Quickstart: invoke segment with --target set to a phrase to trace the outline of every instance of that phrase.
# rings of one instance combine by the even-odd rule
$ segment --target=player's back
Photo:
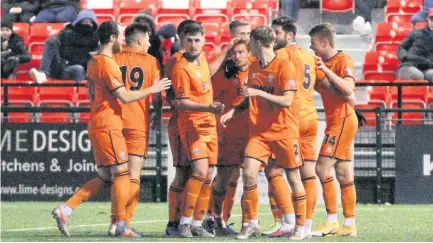
[[[122,130],[122,123],[121,119],[122,109],[122,103],[111,93],[124,85],[121,80],[121,74],[119,69],[113,58],[100,54],[95,54],[88,63],[87,74],[89,93],[91,101],[91,114],[88,129],[93,132],[111,130]]]
[[[287,138],[299,138],[298,115],[300,109],[299,104],[295,102],[288,108],[281,107],[264,99],[256,97],[250,97],[250,132],[251,136],[259,136],[267,140],[277,140]],[[248,87],[255,88],[274,95],[282,95],[287,91],[296,91],[298,86],[296,82],[296,74],[294,66],[283,57],[278,54],[266,67],[262,68],[259,61],[254,62],[249,69]]]
[[[296,44],[291,44],[286,47],[281,49],[276,52],[281,55],[294,64],[296,70],[297,82],[299,85],[298,89],[296,93],[296,102],[300,102],[300,107],[299,118],[302,119],[308,117],[317,118],[317,112],[315,108],[313,97],[316,78],[315,69],[316,68],[314,56],[300,46]]]
[[[201,104],[209,105],[213,103],[213,91],[208,64],[204,57],[199,57],[199,61],[200,65],[196,65],[193,63],[188,61],[186,58],[182,57],[176,64],[173,69],[172,80],[177,99],[188,99],[196,103]],[[215,116],[211,113],[207,112],[192,112],[179,110],[179,126],[189,128],[192,126],[199,129],[210,129],[215,128],[216,124]]]
[[[336,94],[335,92],[339,93],[333,85],[331,84],[333,91],[329,90],[326,90],[321,93],[327,121],[335,119],[341,119],[345,118],[354,113],[354,109],[345,99],[341,94]],[[345,53],[340,50],[335,56],[325,62],[325,65],[332,71],[341,78],[349,77],[353,78],[353,82],[355,82],[355,75],[354,63],[351,57]]]
[[[125,85],[125,88],[132,91],[143,90],[152,86],[155,81],[159,80],[160,72],[157,60],[152,56],[146,53],[143,49],[125,46],[122,50],[122,52],[115,55],[114,57],[122,73],[122,79]],[[144,131],[149,131],[149,125],[150,95],[149,97],[123,105],[122,110],[122,115],[123,127],[129,129],[134,129]]]

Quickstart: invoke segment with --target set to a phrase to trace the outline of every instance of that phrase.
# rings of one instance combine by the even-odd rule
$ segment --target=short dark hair
[[[119,31],[119,23],[115,21],[104,21],[99,27],[97,31],[98,37],[101,44],[104,45],[110,42],[110,38],[112,35],[119,36],[120,32]]]
[[[309,35],[309,36],[314,37],[312,36],[317,36],[320,38],[326,38],[328,41],[331,47],[334,47],[335,43],[335,30],[331,24],[329,23],[325,23],[317,25],[310,30]]]
[[[229,29],[232,34],[237,27],[246,26],[250,25],[251,24],[243,20],[239,20],[240,19],[236,20],[233,20],[229,25]]]
[[[148,33],[150,37],[152,30],[151,32],[151,27],[150,27],[147,25],[136,23],[131,23],[125,30],[125,37],[127,45],[133,44],[131,43],[134,41],[135,41],[137,33]]]
[[[186,25],[184,30],[183,33],[184,36],[190,35],[193,36],[199,34],[204,35],[204,29],[202,25],[196,22],[197,23],[193,23]]]
[[[177,35],[179,36],[183,35],[185,28],[187,25],[197,23],[195,20],[188,19],[183,21],[178,25],[177,30]]]
[[[281,26],[284,32],[292,32],[295,36],[297,32],[297,28],[295,24],[295,20],[289,17],[284,16],[277,18],[272,21],[272,26]]]
[[[267,26],[259,26],[261,27],[257,27],[252,30],[250,37],[258,41],[263,45],[267,47],[272,47],[272,43],[275,42],[276,37],[275,33],[273,29]]]

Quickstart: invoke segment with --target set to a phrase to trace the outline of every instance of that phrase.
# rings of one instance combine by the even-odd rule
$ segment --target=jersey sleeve
[[[344,57],[339,60],[338,65],[336,65],[336,67],[334,71],[338,76],[342,78],[349,77],[355,80],[355,69],[353,61],[350,57]]]
[[[118,66],[114,63],[108,62],[102,69],[101,71],[102,77],[109,90],[112,92],[122,87],[124,87],[124,83],[122,81],[122,76],[121,71],[120,71]]]
[[[174,71],[173,69],[172,82],[176,99],[188,99],[190,96],[190,78],[186,71],[183,69],[175,69]]]
[[[291,91],[296,91],[298,86],[296,82],[296,71],[294,66],[292,62],[282,62],[282,65],[280,71],[279,83],[279,87],[282,92]]]

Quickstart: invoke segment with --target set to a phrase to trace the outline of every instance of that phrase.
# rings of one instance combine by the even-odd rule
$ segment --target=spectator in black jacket
[[[427,20],[428,26],[424,29],[414,29],[402,43],[398,50],[398,57],[401,63],[398,72],[399,79],[410,80],[428,80],[429,82],[433,82],[433,8],[429,8]]]
[[[14,71],[16,67],[20,64],[30,62],[31,58],[26,49],[23,40],[20,36],[13,32],[13,23],[12,19],[8,19],[7,17],[2,19],[1,28],[1,78],[8,78]]]
[[[13,22],[30,22],[30,19],[36,15],[40,7],[39,2],[38,0],[2,0],[2,9],[3,9],[5,13],[5,17],[12,19]]]
[[[46,81],[47,77],[58,79],[72,79],[79,82],[85,79],[87,64],[91,57],[90,53],[96,51],[98,47],[98,37],[96,33],[97,27],[97,23],[96,16],[92,10],[86,9],[80,12],[74,22],[66,26],[64,30],[56,37],[52,37],[46,42],[42,59],[40,72],[35,69],[30,69],[30,75],[32,79],[40,83]]]
[[[77,16],[76,1],[70,0],[40,0],[41,5],[42,9],[37,15],[34,21],[36,23],[56,23],[71,22],[75,20]]]

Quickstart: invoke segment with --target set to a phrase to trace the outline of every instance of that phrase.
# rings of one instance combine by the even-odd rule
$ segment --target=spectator
[[[433,7],[428,10],[427,23],[428,21],[428,26],[424,29],[414,29],[402,43],[398,50],[398,57],[401,63],[398,72],[399,79],[410,80],[428,80],[429,82],[433,82]]]
[[[371,27],[372,19],[372,12],[375,7],[376,7],[377,1],[378,0],[356,0],[355,3],[355,14],[358,16],[354,19],[353,24],[353,29],[363,35],[371,35],[372,33],[372,25]]]
[[[1,78],[8,78],[14,71],[18,64],[30,62],[31,58],[26,49],[24,45],[24,41],[20,36],[13,32],[13,21],[7,17],[3,17],[1,24]]]
[[[155,57],[158,61],[162,70],[164,70],[168,60],[173,53],[177,52],[180,48],[180,40],[177,35],[175,26],[172,24],[165,24],[156,32],[156,34],[151,36],[150,42],[151,46],[148,51],[149,54]]]
[[[76,6],[75,1],[67,0],[40,0],[42,9],[37,15],[34,21],[36,23],[56,23],[71,22],[75,20],[77,16],[77,11],[75,7]]]
[[[433,8],[433,1],[431,0],[424,0],[424,2],[423,9],[412,16],[411,21],[414,25],[418,22],[424,22],[426,19],[428,14],[428,10],[431,8]]]
[[[39,1],[37,0],[24,0],[26,1],[18,0],[2,0],[2,9],[3,9],[5,13],[5,17],[12,19],[13,22],[30,22],[30,19],[36,15],[39,8],[40,8]]]
[[[56,37],[52,37],[48,39],[45,45],[41,65],[41,70],[40,72],[35,69],[30,69],[30,77],[39,83],[45,82],[47,80],[47,76],[56,79],[72,79],[79,82],[85,79],[85,75],[87,64],[91,57],[90,52],[94,52],[98,47],[98,37],[96,33],[97,27],[97,22],[95,13],[92,10],[86,9],[80,12],[74,22],[66,26],[64,30]]]

